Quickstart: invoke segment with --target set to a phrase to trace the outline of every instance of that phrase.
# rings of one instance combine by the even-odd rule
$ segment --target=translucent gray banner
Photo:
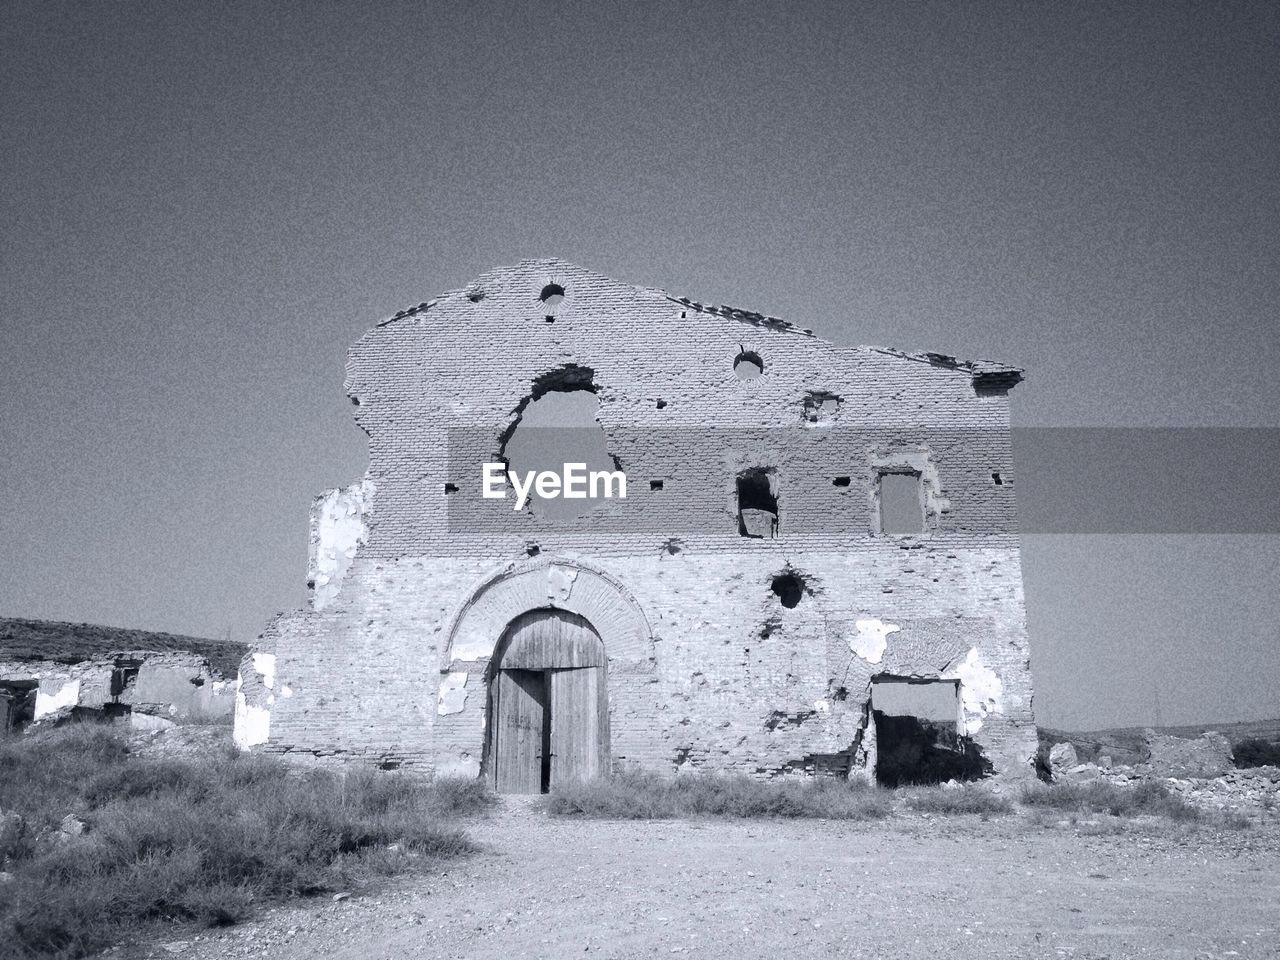
[[[1280,534],[1280,428],[962,428],[913,425],[860,428],[839,422],[774,428],[718,427],[655,430],[638,427],[526,427],[507,440],[499,428],[450,429],[445,486],[449,532],[466,534],[548,530],[676,535],[855,536],[879,533],[883,477],[918,477],[922,534],[976,537],[1022,534]],[[619,496],[618,470],[625,474],[627,497]],[[529,501],[516,510],[522,488]]]
[[[1122,533],[1280,534],[1280,428],[1206,428],[1025,428],[1013,430],[1012,447],[1017,480],[1017,509],[1022,533]]]

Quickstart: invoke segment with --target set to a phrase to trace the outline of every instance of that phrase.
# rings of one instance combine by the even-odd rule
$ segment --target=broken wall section
[[[1004,616],[913,617],[905,598],[882,605],[882,617],[860,617],[845,630],[847,649],[839,675],[840,694],[849,702],[867,705],[859,762],[866,772],[887,783],[932,782],[934,771],[949,771],[943,779],[964,779],[994,772],[1019,779],[1033,776],[1035,730],[1030,711],[1030,677],[1027,667],[1025,635],[1018,609],[1006,610]],[[828,655],[836,660],[841,653],[833,648]]]
[[[130,717],[135,726],[161,726],[176,722],[230,721],[234,707],[234,685],[216,674],[204,657],[188,654],[133,649],[72,665],[38,661],[0,664],[0,687],[13,688],[17,685],[34,685],[34,699],[31,709],[30,722],[51,722],[74,714],[113,717]],[[142,717],[155,718],[156,722],[144,721]]]
[[[881,674],[948,680],[960,690],[954,723],[976,742],[999,774],[1030,775],[1036,739],[1030,711],[1031,690],[1015,550],[954,554],[944,549],[903,549],[885,544],[880,550],[738,556],[687,550],[622,559],[523,557],[498,567],[483,558],[413,557],[390,563],[357,557],[340,597],[324,611],[288,615],[260,641],[259,652],[279,653],[273,664],[250,663],[243,674],[239,742],[310,763],[353,761],[474,774],[482,758],[487,697],[484,663],[511,619],[527,610],[552,606],[583,614],[606,640],[612,757],[620,768],[725,770],[765,777],[812,771],[839,776],[868,762],[862,735],[872,678]],[[650,621],[652,641],[611,629],[631,616],[613,600],[596,612],[575,604],[619,595],[578,568],[596,566],[622,585]]]
[[[509,558],[532,538],[542,551],[623,554],[678,534],[696,549],[762,550],[779,540],[821,549],[855,548],[880,538],[875,487],[879,473],[919,476],[924,515],[922,541],[1016,546],[1006,398],[976,393],[976,366],[868,348],[836,349],[805,331],[742,311],[714,311],[548,259],[499,269],[416,310],[403,312],[367,333],[349,352],[347,385],[359,424],[369,435],[369,476],[378,483],[378,524],[360,555],[383,560],[436,554]],[[597,504],[582,523],[548,524],[533,511],[513,511],[509,502],[480,498],[480,465],[493,460],[524,409],[548,391],[590,390],[599,400],[598,425],[632,481],[627,500]],[[755,468],[773,471],[759,504],[734,487],[735,475]],[[549,283],[564,291],[557,309],[547,312],[538,294]],[[740,380],[734,359],[751,358],[758,376]]]

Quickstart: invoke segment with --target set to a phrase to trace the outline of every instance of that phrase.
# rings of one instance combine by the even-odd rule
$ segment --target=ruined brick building
[[[230,718],[235,702],[233,678],[245,645],[163,633],[87,624],[0,617],[0,734],[19,730],[34,722],[53,723],[68,719],[119,719],[136,728],[157,729],[179,722],[216,723]]]
[[[348,761],[485,776],[501,791],[537,792],[563,779],[623,768],[728,770],[766,776],[799,771],[840,776],[886,770],[891,746],[899,766],[939,752],[963,761],[960,772],[1029,776],[1036,742],[1014,499],[1007,396],[1020,371],[1000,364],[868,347],[838,348],[789,322],[617,282],[560,260],[532,260],[488,273],[467,286],[379,322],[350,350],[346,389],[369,443],[370,465],[364,480],[318,498],[311,513],[310,609],[275,619],[242,669],[236,726],[239,744],[307,760]],[[609,457],[628,477],[627,497],[592,502],[580,517],[558,520],[481,495],[483,463],[499,461],[528,407],[551,392],[588,392]],[[889,703],[901,692],[931,694],[944,712],[915,722]]]

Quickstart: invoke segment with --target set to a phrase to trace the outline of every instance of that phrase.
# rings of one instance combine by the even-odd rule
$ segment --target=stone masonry
[[[607,660],[608,750],[613,768],[726,770],[764,776],[803,772],[844,776],[875,768],[872,681],[951,681],[957,694],[957,730],[1005,777],[1031,776],[1036,745],[1009,433],[1008,395],[1021,373],[1001,364],[867,347],[838,348],[789,322],[617,282],[560,260],[532,260],[499,270],[375,325],[349,352],[346,386],[357,422],[369,437],[370,468],[361,482],[317,497],[311,515],[310,609],[274,619],[242,666],[237,707],[238,743],[310,762],[348,762],[477,776],[485,763],[491,657],[507,625],[529,609],[563,609],[585,618],[603,640]],[[628,498],[602,501],[578,520],[557,521],[480,496],[482,463],[499,459],[526,406],[549,391],[592,391],[610,454],[628,478]],[[880,486],[886,475],[908,476],[918,486],[922,519],[915,533],[884,532]],[[741,510],[742,478],[756,471],[775,503],[763,513]],[[744,360],[761,374],[740,380]]]

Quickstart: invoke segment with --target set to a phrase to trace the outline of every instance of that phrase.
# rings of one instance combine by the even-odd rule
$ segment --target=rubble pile
[[[1102,755],[1094,762],[1080,762],[1075,748],[1067,742],[1054,744],[1048,755],[1048,766],[1053,782],[1085,783],[1100,779],[1119,786],[1133,786],[1141,782],[1154,780],[1162,783],[1183,799],[1206,811],[1280,819],[1280,766],[1237,768],[1233,765],[1231,745],[1223,735],[1212,731],[1193,739],[1165,736],[1148,729],[1146,760],[1132,765],[1113,764],[1110,757]]]
[[[1203,779],[1185,779],[1171,778],[1167,780],[1168,786],[1177,792],[1186,800],[1203,808],[1219,811],[1268,816],[1280,820],[1280,767],[1270,766],[1244,769],[1233,769],[1218,777]]]

